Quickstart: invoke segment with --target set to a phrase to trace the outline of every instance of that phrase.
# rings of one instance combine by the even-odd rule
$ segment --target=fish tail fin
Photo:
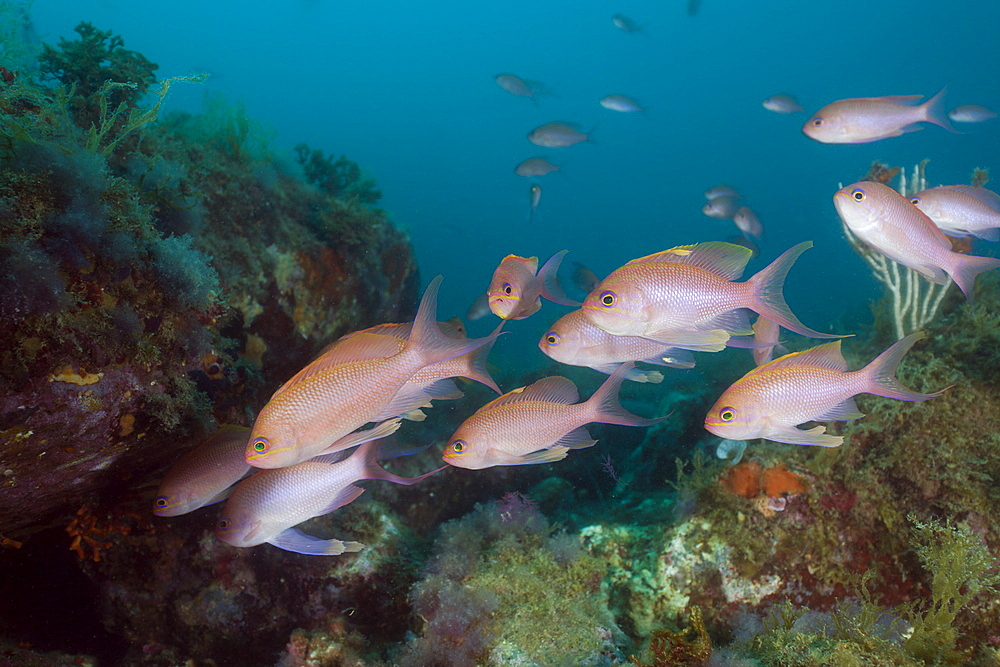
[[[433,279],[425,291],[422,299],[408,340],[404,350],[414,352],[422,359],[424,366],[433,364],[466,354],[495,341],[500,333],[499,328],[489,336],[475,339],[465,338],[458,339],[447,337],[436,323],[437,293],[443,277],[439,275]]]
[[[954,263],[949,273],[951,277],[965,295],[968,300],[972,301],[976,277],[981,273],[1000,267],[1000,259],[989,257],[985,257],[952,253],[954,257]]]
[[[360,469],[357,475],[357,479],[377,479],[403,485],[412,485],[441,470],[446,466],[434,470],[419,476],[412,478],[403,477],[390,472],[385,469],[378,463],[379,453],[379,441],[370,441],[361,445],[351,458],[356,460]]]
[[[539,270],[537,275],[542,285],[542,289],[541,296],[552,302],[562,305],[577,307],[582,305],[578,302],[568,299],[563,289],[558,281],[558,269],[567,250],[562,250],[553,255]]]
[[[896,342],[860,371],[862,375],[864,384],[861,391],[889,398],[906,401],[924,401],[940,395],[945,390],[924,394],[915,392],[902,385],[895,376],[898,366],[903,358],[916,342],[926,337],[925,332],[920,331],[910,334]]]
[[[628,373],[634,368],[634,362],[629,362],[621,365],[598,389],[585,404],[591,412],[591,421],[610,424],[634,426],[650,426],[663,421],[666,417],[649,419],[640,417],[631,413],[620,404],[618,397],[619,390]]]
[[[945,86],[935,95],[930,99],[920,105],[924,112],[926,121],[938,125],[951,132],[955,133],[959,133],[952,124],[947,114],[948,110],[945,104],[945,95],[947,91],[947,86]]]
[[[496,341],[496,337],[506,322],[506,320],[503,319],[490,337],[490,340],[485,344],[469,353],[468,364],[463,375],[463,377],[479,382],[490,388],[500,395],[502,393],[489,371],[488,366],[488,357]]]
[[[813,245],[811,241],[805,241],[790,248],[769,265],[747,281],[752,290],[752,302],[749,308],[789,330],[804,336],[815,338],[837,338],[841,336],[831,334],[825,334],[806,327],[791,311],[785,300],[783,293],[783,285],[788,272],[799,256]]]

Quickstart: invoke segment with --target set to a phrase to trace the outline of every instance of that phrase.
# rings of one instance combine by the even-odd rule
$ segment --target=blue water
[[[159,64],[161,78],[203,70],[212,74],[205,86],[175,86],[166,108],[197,110],[206,92],[219,92],[246,105],[248,116],[274,126],[276,153],[292,163],[291,147],[300,142],[350,157],[372,174],[385,195],[380,204],[413,239],[424,283],[444,273],[441,315],[460,314],[485,287],[496,264],[508,253],[545,258],[562,248],[602,276],[629,259],[680,244],[728,238],[734,226],[702,215],[703,190],[721,181],[737,187],[759,214],[766,231],[754,272],[794,243],[811,238],[816,244],[791,272],[786,292],[793,310],[811,327],[825,330],[846,313],[864,312],[880,290],[843,238],[831,198],[839,183],[858,181],[873,159],[906,166],[931,157],[928,175],[933,184],[966,182],[973,167],[991,165],[1000,153],[1000,121],[969,127],[966,134],[951,134],[938,127],[867,145],[821,145],[798,131],[808,115],[782,116],[762,109],[760,100],[779,91],[796,95],[808,113],[842,97],[935,93],[947,84],[949,107],[972,102],[1000,109],[1000,88],[993,83],[1000,64],[994,28],[1000,21],[1000,3],[961,6],[928,1],[804,3],[799,0],[774,0],[766,3],[705,0],[697,17],[687,16],[685,0],[646,2],[363,2],[301,1],[281,3],[192,2],[146,3],[37,0],[32,10],[41,39],[54,43],[83,19],[122,35],[127,46]],[[595,142],[566,149],[541,149],[524,138],[535,125],[565,119],[595,128]],[[536,180],[544,187],[538,224],[526,224],[530,180],[513,174],[516,163],[535,155],[547,157],[564,169]],[[502,71],[545,82],[554,92],[537,103],[505,93],[492,78]],[[597,100],[610,93],[630,94],[651,109],[645,116],[620,114],[600,108]],[[515,329],[531,345],[558,308]],[[623,12],[645,28],[638,34],[626,34],[610,22],[615,12]]]

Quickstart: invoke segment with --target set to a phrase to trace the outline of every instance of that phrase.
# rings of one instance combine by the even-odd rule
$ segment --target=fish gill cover
[[[1000,440],[999,272],[981,272],[965,298],[954,285],[927,281],[935,270],[852,232],[830,200],[840,186],[877,181],[910,198],[933,186],[986,187],[999,143],[990,113],[952,114],[954,134],[943,112],[967,102],[997,109],[1000,100],[982,76],[999,65],[990,32],[1000,8],[980,6],[975,21],[927,2],[843,5],[851,35],[832,29],[829,7],[781,0],[766,11],[718,2],[639,3],[607,8],[516,2],[497,7],[299,3],[257,12],[244,5],[177,5],[154,18],[147,6],[0,2],[0,510],[0,652],[14,664],[485,665],[997,664]],[[844,335],[841,358],[814,351],[821,373],[859,370],[902,337],[925,331],[889,379],[917,393],[945,392],[922,404],[848,393],[822,404],[800,428],[844,441],[831,449],[754,440],[723,444],[704,429],[709,408],[761,360],[788,367],[817,344],[715,304],[711,318],[657,328],[661,339],[601,348],[594,368],[561,364],[536,347],[570,308],[542,299],[539,311],[514,321],[470,375],[568,407],[583,402],[637,349],[646,350],[613,393],[630,414],[668,419],[651,427],[542,425],[557,448],[596,443],[552,464],[435,470],[452,433],[496,395],[480,384],[425,385],[393,379],[417,406],[376,425],[380,463],[412,487],[371,480],[305,514],[319,516],[266,545],[233,548],[213,535],[246,464],[255,417],[276,390],[302,370],[340,368],[389,353],[385,328],[325,349],[342,335],[413,318],[420,281],[442,274],[438,321],[469,311],[506,255],[544,258],[570,251],[555,279],[570,302],[601,303],[603,278],[635,258],[685,259],[699,243],[720,250],[698,285],[724,279],[733,293],[784,251],[813,241],[771,290],[809,330]],[[248,429],[224,455],[231,470],[184,517],[154,517],[159,485],[169,470],[224,423]],[[802,129],[820,110],[855,133],[825,142]],[[958,233],[943,256],[997,256],[994,244]],[[484,337],[497,325],[487,306],[483,321],[441,324],[445,337]],[[351,545],[336,557],[292,553],[310,540]],[[991,229],[989,215],[942,230]],[[717,352],[684,349],[706,332]],[[204,482],[207,466],[183,473]]]

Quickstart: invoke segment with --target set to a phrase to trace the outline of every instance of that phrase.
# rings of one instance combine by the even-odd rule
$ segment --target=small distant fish
[[[928,216],[941,231],[950,236],[963,237],[971,235],[990,241],[1000,241],[1000,195],[983,187],[958,185],[930,188],[917,193],[910,198],[911,203]]]
[[[462,424],[449,440],[443,455],[444,461],[452,466],[470,469],[481,469],[494,466],[548,463],[563,459],[571,449],[585,448],[596,444],[584,426],[591,422],[636,426],[650,426],[664,419],[647,419],[634,415],[623,408],[617,398],[620,385],[634,364],[626,363],[613,373],[587,402],[580,403],[577,388],[570,380],[557,376],[544,378],[528,386],[513,390],[482,407]]]
[[[568,147],[582,142],[591,141],[590,135],[579,131],[572,124],[561,122],[551,122],[542,125],[529,132],[527,137],[530,142],[541,147],[554,148]]]
[[[571,275],[571,279],[574,286],[585,294],[589,294],[597,285],[601,281],[598,277],[590,268],[579,262],[573,262]]]
[[[613,94],[603,97],[600,101],[600,105],[605,108],[614,111],[625,113],[645,112],[646,109],[634,100],[624,95],[618,94]]]
[[[789,354],[752,370],[726,390],[711,409],[705,419],[705,428],[719,437],[735,440],[762,438],[782,443],[834,447],[841,445],[844,437],[827,434],[824,425],[802,431],[796,426],[811,421],[825,422],[857,419],[864,416],[858,409],[854,398],[857,394],[868,393],[904,401],[924,401],[940,395],[941,391],[923,394],[909,390],[895,378],[897,366],[915,342],[926,336],[918,331],[900,340],[860,371],[850,372],[841,351],[841,341],[824,344],[805,351]]]
[[[531,177],[542,176],[555,171],[559,171],[561,167],[553,164],[543,158],[535,157],[523,161],[516,166],[514,170],[517,175],[525,177]]]
[[[538,257],[525,258],[515,255],[508,255],[503,259],[494,272],[488,292],[490,310],[499,317],[505,320],[526,318],[538,311],[541,305],[541,297],[562,305],[579,306],[579,303],[567,299],[557,279],[558,268],[564,255],[569,251],[563,250],[554,255],[538,270]]]
[[[634,34],[642,31],[642,27],[632,19],[620,13],[616,13],[611,18],[614,26],[627,33]]]
[[[730,196],[722,195],[710,199],[702,206],[702,212],[707,216],[719,219],[732,219],[736,214],[739,209],[740,205],[738,200]]]
[[[701,1],[699,0],[688,0],[687,4],[686,9],[688,16],[693,17],[697,16],[700,9]]]
[[[960,254],[952,251],[952,244],[930,218],[908,200],[893,189],[880,183],[863,181],[842,188],[834,196],[834,202],[839,215],[848,228],[865,244],[894,261],[915,270],[936,284],[945,284],[950,276],[967,297],[971,298],[976,277],[979,273],[1000,267],[1000,259]]]
[[[805,109],[798,103],[794,97],[784,94],[777,94],[762,100],[762,107],[773,112],[784,114],[792,114],[801,112]]]
[[[441,277],[437,276],[430,284],[425,292],[410,334],[401,352],[393,336],[361,333],[342,343],[337,355],[314,360],[276,392],[258,414],[245,455],[248,464],[262,468],[281,468],[324,454],[352,447],[375,434],[377,428],[354,433],[368,422],[388,423],[389,418],[426,406],[429,396],[419,387],[411,387],[412,391],[401,391],[406,383],[423,368],[470,352],[495,340],[499,333],[476,339],[452,339],[443,334],[437,325],[434,316]]]
[[[727,197],[736,200],[742,199],[742,195],[730,186],[720,184],[710,188],[703,193],[706,199],[711,200],[720,197]]]
[[[985,106],[971,104],[969,105],[961,105],[953,109],[948,113],[948,117],[953,121],[967,123],[975,123],[987,121],[996,118],[998,114]]]
[[[763,228],[757,215],[753,210],[746,206],[740,206],[734,214],[732,219],[736,225],[744,235],[758,239],[763,235]]]
[[[244,453],[252,429],[243,426],[225,425],[219,429],[208,439],[196,448],[187,453],[171,467],[160,483],[154,503],[153,513],[158,516],[171,517],[188,513],[200,508],[226,499],[232,491],[235,484],[249,472],[251,468],[244,459]]]
[[[770,265],[743,283],[731,282],[741,276],[752,253],[745,247],[722,242],[707,242],[674,248],[634,260],[611,272],[585,300],[583,310],[596,326],[615,335],[640,336],[681,348],[697,351],[718,351],[724,348],[731,337],[752,335],[746,309],[754,311],[801,335],[817,338],[839,337],[813,330],[802,324],[789,308],[781,292],[785,278],[794,261],[813,243],[803,242],[789,249]]]
[[[474,302],[469,307],[466,313],[466,319],[472,321],[480,319],[491,313],[489,305],[489,294],[486,291],[476,298]]]
[[[526,218],[529,223],[538,215],[540,216],[538,209],[542,194],[542,187],[537,183],[532,183],[529,188],[529,209]]]
[[[308,555],[337,555],[361,550],[364,545],[354,541],[322,540],[305,534],[293,527],[311,518],[327,514],[354,501],[364,490],[355,483],[372,478],[410,486],[437,472],[441,468],[414,478],[400,477],[385,470],[377,464],[378,442],[369,442],[361,445],[350,457],[330,463],[325,456],[284,468],[260,471],[238,485],[226,504],[216,524],[216,536],[222,541],[237,547],[249,547],[268,543],[285,550]]]
[[[495,75],[495,82],[502,88],[513,95],[523,97],[535,99],[537,96],[546,92],[545,85],[540,82],[524,79],[513,74],[507,73]]]
[[[936,124],[950,131],[955,131],[947,117],[944,107],[944,88],[939,93],[923,104],[913,106],[923,96],[919,95],[845,99],[834,102],[822,108],[806,122],[802,129],[803,133],[810,138],[828,144],[864,143],[897,136],[922,129],[917,123],[926,122]]]
[[[611,374],[623,363],[631,361],[641,361],[652,364],[684,369],[694,367],[695,363],[691,353],[665,344],[639,337],[613,335],[596,327],[581,310],[576,310],[558,319],[541,338],[538,344],[541,351],[554,360],[568,365],[588,367],[603,373]],[[634,368],[627,373],[627,379],[639,382],[660,383],[663,377],[661,372]]]

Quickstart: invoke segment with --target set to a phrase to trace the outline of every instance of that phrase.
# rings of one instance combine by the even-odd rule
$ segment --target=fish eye
[[[452,450],[456,454],[461,454],[465,452],[467,445],[463,440],[455,440],[451,445]]]
[[[600,301],[602,305],[609,308],[614,306],[617,301],[617,297],[615,293],[610,291],[605,291],[600,297]]]
[[[262,437],[258,437],[252,441],[251,445],[254,452],[259,453],[265,453],[269,448],[269,443],[267,439]]]
[[[557,333],[553,331],[548,333],[545,338],[546,343],[550,345],[558,345],[560,341],[560,337]]]
[[[156,499],[154,503],[156,508],[164,508],[168,506],[169,502],[167,496],[161,496]]]
[[[859,202],[864,201],[866,197],[865,191],[859,188],[852,191],[851,195],[853,199]]]
[[[919,205],[921,202],[921,198],[919,197],[911,197],[910,202],[914,205]]]
[[[734,408],[730,407],[725,407],[719,413],[720,417],[723,422],[730,422],[734,420],[736,416],[736,412]]]
[[[231,521],[226,517],[221,517],[217,522],[216,526],[217,530],[224,531],[228,530],[231,525]]]
[[[512,285],[509,283],[504,283],[503,288],[504,294],[508,296],[512,294],[513,290]]]
[[[822,118],[817,117],[812,120],[812,125],[815,127],[819,127],[823,125],[824,121]]]

